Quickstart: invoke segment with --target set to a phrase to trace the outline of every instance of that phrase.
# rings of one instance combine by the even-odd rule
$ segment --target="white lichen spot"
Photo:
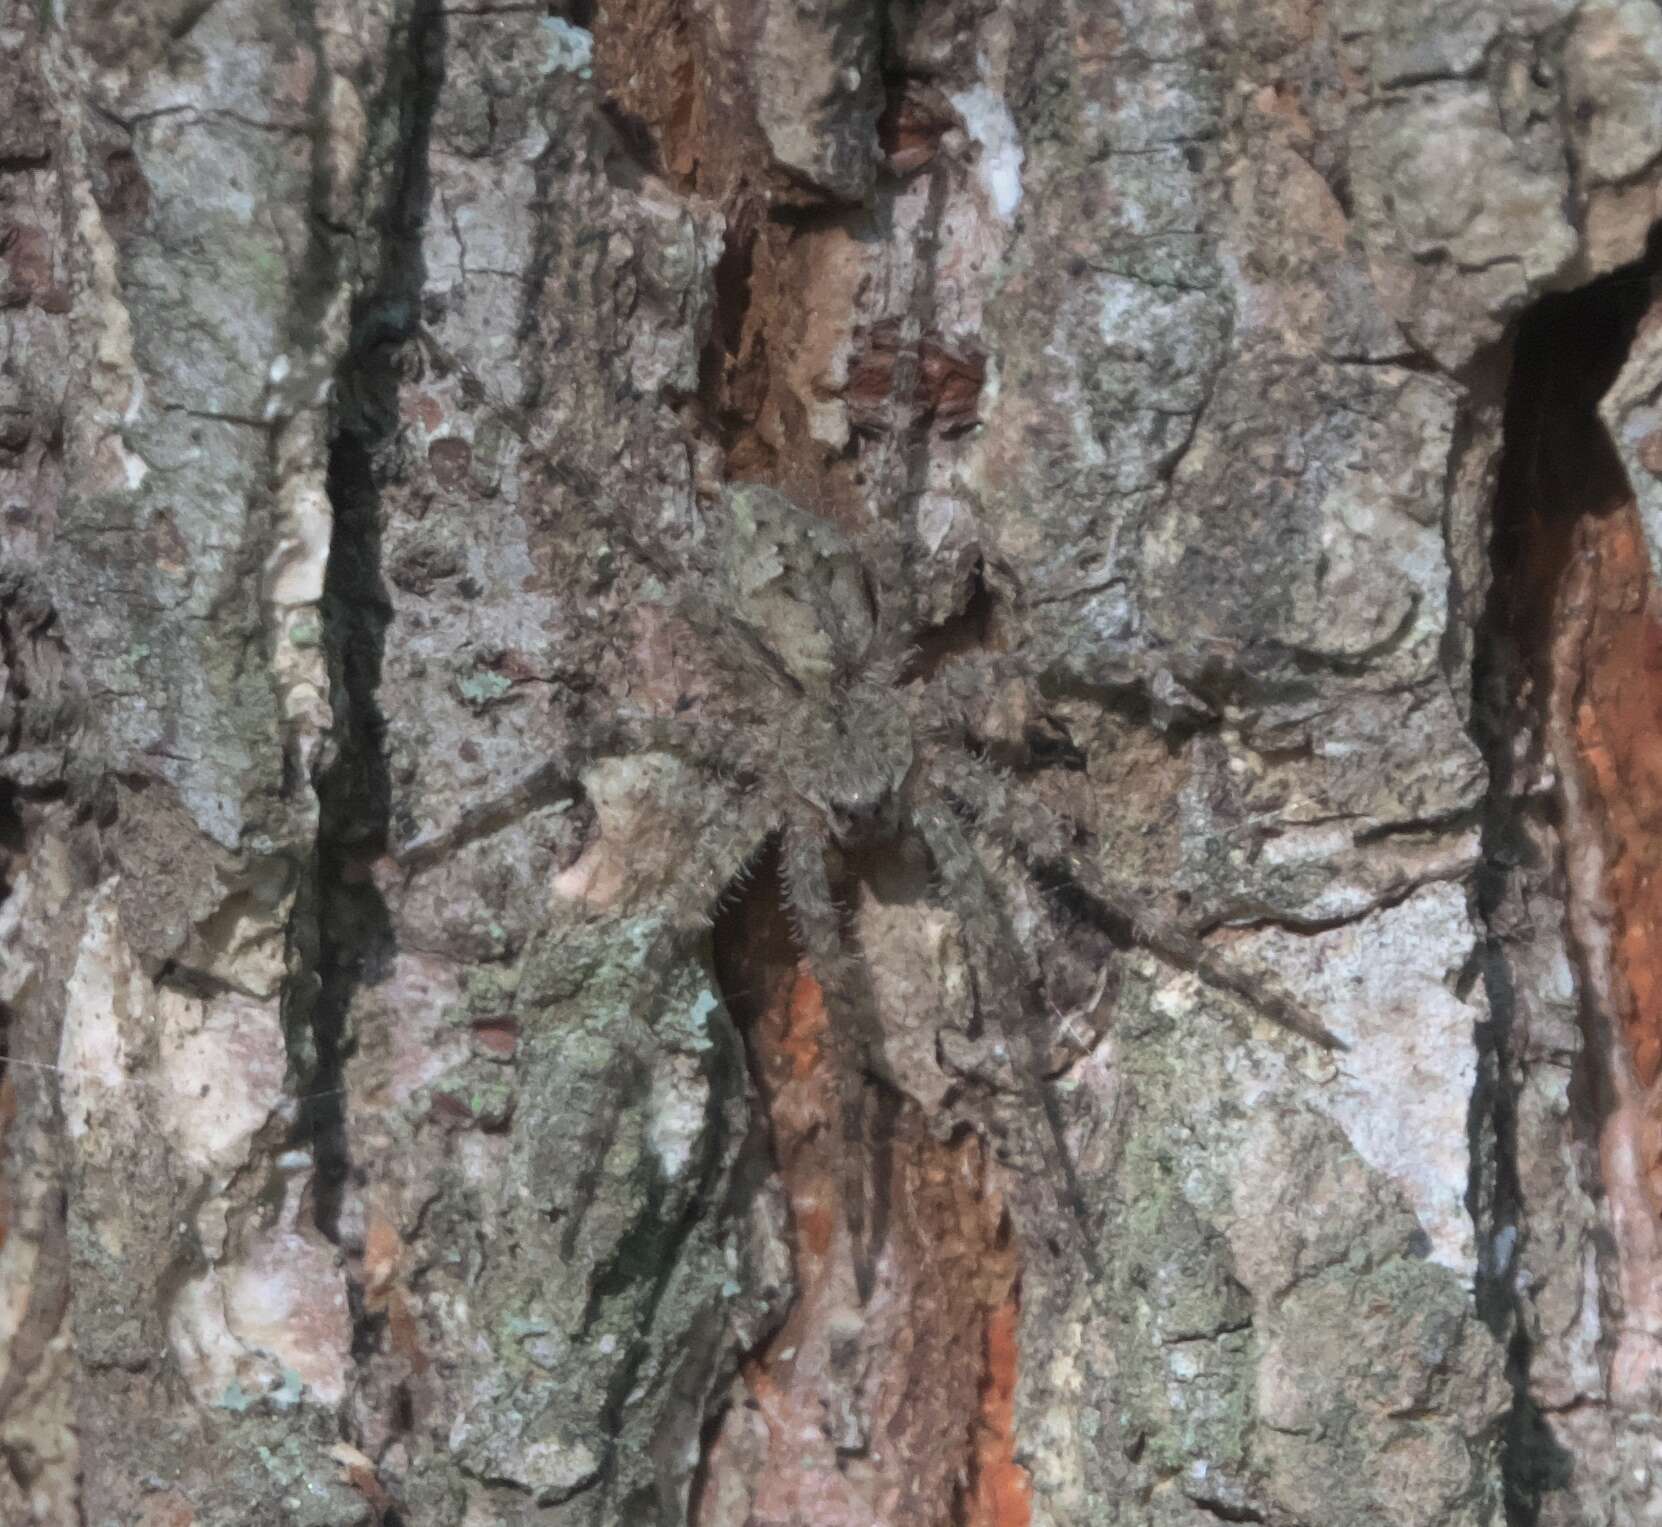
[[[1294,990],[1349,1047],[1310,1099],[1339,1126],[1364,1161],[1393,1180],[1407,1198],[1430,1242],[1430,1259],[1469,1280],[1477,1269],[1475,1230],[1465,1202],[1470,1166],[1467,1124],[1477,1060],[1474,1028],[1483,1016],[1480,990],[1464,1001],[1451,990],[1451,974],[1465,967],[1475,940],[1465,894],[1458,886],[1438,883],[1394,906],[1317,937],[1269,931],[1241,946]]]
[[[129,427],[137,421],[142,412],[146,396],[145,382],[142,373],[135,373],[132,384],[129,400],[121,421],[123,425]]]
[[[61,1072],[64,1123],[71,1139],[80,1140],[92,1128],[100,1107],[122,1096],[128,1084],[126,1026],[146,1018],[150,988],[122,933],[116,899],[118,880],[111,878],[100,887],[89,906],[76,959],[67,987],[58,1061]]]
[[[557,17],[546,17],[541,19],[547,50],[544,73],[564,71],[578,74],[582,78],[588,78],[591,72],[593,51],[593,37],[591,33]]]
[[[321,599],[332,526],[332,513],[321,481],[298,485],[282,504],[283,514],[275,544],[266,565],[268,599],[279,608],[315,603]]]
[[[1006,221],[1011,220],[1022,198],[1021,174],[1024,157],[1013,118],[1005,101],[982,83],[950,96],[951,103],[962,119],[966,130],[981,149],[977,170],[980,181],[999,217]]]
[[[142,486],[148,475],[149,468],[142,456],[130,450],[124,444],[119,447],[124,473],[124,482],[129,491],[135,491]]]
[[[282,1221],[253,1240],[240,1263],[216,1266],[180,1289],[168,1330],[181,1373],[202,1405],[216,1405],[235,1387],[263,1395],[286,1396],[291,1404],[303,1391],[313,1403],[332,1407],[343,1399],[350,1365],[351,1321],[344,1281],[335,1251],[299,1221],[308,1195],[294,1182],[285,1196]]]
[[[710,988],[703,988],[695,998],[689,1010],[689,1028],[693,1036],[693,1047],[698,1050],[706,1050],[710,1047],[709,1030],[709,1020],[723,1006],[720,999]]]
[[[229,993],[209,1001],[164,989],[157,998],[163,1127],[182,1158],[204,1172],[217,1175],[230,1172],[246,1161],[253,1138],[284,1103],[285,1052],[277,1006]]]
[[[1599,404],[1600,415],[1616,443],[1635,494],[1653,575],[1662,564],[1662,479],[1647,469],[1651,441],[1662,436],[1662,336],[1653,330],[1642,330],[1634,341],[1618,377]]]
[[[655,1071],[648,1112],[647,1138],[665,1176],[676,1181],[686,1173],[694,1150],[704,1132],[707,1092],[700,1072],[690,1057],[678,1056]]]
[[[918,505],[917,520],[919,538],[930,557],[937,554],[952,529],[958,513],[957,500],[946,494],[923,495]]]
[[[293,418],[277,432],[281,477],[275,542],[264,569],[263,592],[267,626],[274,636],[270,665],[283,716],[302,763],[307,764],[332,721],[327,668],[320,644],[299,639],[302,633],[316,630],[316,605],[321,598],[333,524],[332,513],[318,464],[323,459],[322,416],[306,412]]]

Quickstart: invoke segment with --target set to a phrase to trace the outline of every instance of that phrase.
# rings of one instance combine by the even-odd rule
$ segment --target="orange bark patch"
[[[410,1363],[415,1372],[425,1372],[428,1363],[421,1337],[421,1332],[402,1282],[403,1243],[396,1228],[384,1214],[375,1209],[370,1215],[366,1229],[362,1264],[364,1309],[370,1313],[383,1313],[387,1316],[389,1341],[392,1350]]]
[[[705,101],[706,63],[700,58],[700,34],[689,22],[688,10],[676,0],[618,0],[597,9],[593,18],[594,66],[611,108],[612,124],[627,146],[685,190],[706,190],[736,151],[721,132],[712,133]]]
[[[1623,1036],[1639,1084],[1650,1095],[1641,1134],[1652,1195],[1662,1204],[1662,1111],[1656,1085],[1662,1070],[1662,623],[1635,509],[1629,504],[1615,514],[1583,522],[1578,534],[1582,610],[1576,612],[1585,629],[1575,722],[1577,745],[1602,820],[1605,851],[1605,884],[1614,926],[1613,952],[1619,975]]]
[[[843,1048],[820,986],[790,940],[772,867],[766,866],[750,896],[717,927],[718,969],[748,1040],[753,1069],[768,1116],[774,1159],[789,1209],[797,1295],[782,1325],[744,1364],[737,1393],[709,1448],[692,1521],[708,1526],[746,1520],[812,1522],[818,1527],[953,1523],[963,1527],[1028,1527],[1030,1486],[1015,1460],[1015,1392],[1018,1369],[1019,1257],[985,1148],[974,1134],[938,1140],[915,1103],[895,1103],[879,1138],[845,1139]],[[880,1223],[879,1247],[864,1294],[856,1280],[848,1198],[851,1186],[860,1193],[869,1226]]]
[[[779,1045],[782,1056],[789,1063],[791,1081],[808,1083],[823,1061],[823,1040],[829,1023],[821,990],[808,971],[803,968],[792,988],[787,1005],[786,1020]]]
[[[907,175],[930,162],[936,155],[941,137],[953,123],[953,112],[937,91],[918,81],[907,81],[898,92],[892,92],[877,123],[877,135],[885,167],[893,175]]]
[[[966,1527],[1029,1527],[1031,1516],[1031,1482],[1027,1471],[1015,1462],[1015,1393],[1019,1362],[1018,1340],[1019,1300],[1014,1291],[1008,1300],[990,1312],[986,1325],[984,1374],[982,1383],[980,1413],[974,1440],[973,1495]]]
[[[871,433],[910,428],[921,421],[949,435],[977,424],[979,400],[985,378],[986,358],[974,349],[953,347],[926,335],[910,351],[903,345],[903,322],[890,318],[853,337],[856,351],[843,392],[852,424]],[[897,397],[897,384],[904,374],[911,393]]]
[[[341,1478],[371,1504],[377,1522],[383,1521],[388,1508],[392,1505],[391,1499],[379,1481],[373,1461],[358,1449],[346,1443],[338,1443],[330,1450],[332,1458],[341,1466]]]

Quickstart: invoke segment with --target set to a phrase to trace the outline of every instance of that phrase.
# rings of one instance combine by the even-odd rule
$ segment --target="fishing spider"
[[[913,834],[927,851],[936,882],[956,913],[981,1008],[1007,1027],[1010,1054],[1036,1092],[1049,1125],[1045,1151],[1076,1214],[1080,1204],[1053,1094],[1044,1081],[1045,1025],[1005,910],[973,843],[977,838],[1049,887],[1068,885],[1133,942],[1245,1001],[1259,1013],[1324,1049],[1344,1048],[1308,1011],[1108,881],[1068,820],[1015,790],[972,739],[965,702],[990,680],[1036,686],[1017,658],[991,653],[951,660],[929,674],[908,671],[914,639],[844,534],[769,487],[736,483],[724,491],[724,523],[696,566],[678,569],[688,621],[711,639],[732,682],[719,714],[609,717],[589,742],[592,757],[663,750],[708,768],[736,784],[723,863],[736,869],[777,839],[783,885],[799,939],[830,1013],[849,1163],[857,1163],[868,1080],[891,1081],[883,1057],[883,1037],[865,971],[849,952],[835,887],[857,873],[856,857],[896,847]],[[869,1282],[871,1249],[859,1250],[865,1231],[859,1186],[851,1177],[848,1228]],[[709,915],[708,882],[688,889],[698,915]]]

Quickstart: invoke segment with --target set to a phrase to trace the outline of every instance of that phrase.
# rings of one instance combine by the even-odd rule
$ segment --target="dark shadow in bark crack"
[[[437,0],[421,0],[410,21],[401,67],[392,72],[379,105],[397,118],[399,157],[379,225],[381,258],[375,282],[354,302],[350,347],[337,375],[338,412],[326,483],[334,521],[321,605],[335,723],[315,781],[320,810],[314,889],[316,987],[310,1013],[312,1065],[297,1131],[317,1160],[315,1222],[334,1240],[350,1169],[343,1070],[351,1049],[348,1018],[355,991],[383,977],[396,940],[388,909],[366,870],[388,847],[392,797],[385,745],[386,722],[378,701],[386,631],[394,615],[381,568],[381,476],[383,456],[398,427],[399,350],[416,331],[426,275],[421,241],[432,195],[428,161],[431,127],[444,75],[445,18]]]
[[[1574,1465],[1532,1392],[1531,1312],[1517,1288],[1519,1238],[1528,1235],[1530,1214],[1519,1165],[1517,1095],[1523,1084],[1520,994],[1507,931],[1525,902],[1514,880],[1520,874],[1543,890],[1552,870],[1536,851],[1545,807],[1530,788],[1542,751],[1557,589],[1575,549],[1575,526],[1586,517],[1604,515],[1631,497],[1623,469],[1596,409],[1621,368],[1651,297],[1651,277],[1662,256],[1662,241],[1654,233],[1645,259],[1573,292],[1548,295],[1522,316],[1514,331],[1504,413],[1503,447],[1492,520],[1491,563],[1494,581],[1479,629],[1473,673],[1474,735],[1489,768],[1490,786],[1483,814],[1478,904],[1486,935],[1482,972],[1491,1016],[1478,1035],[1480,1066],[1469,1119],[1474,1172],[1468,1201],[1485,1246],[1476,1286],[1478,1314],[1507,1345],[1507,1375],[1514,1395],[1502,1441],[1507,1520],[1511,1527],[1534,1527],[1546,1495],[1569,1487]],[[1572,1116],[1588,1142],[1605,1110],[1596,1024],[1585,1023],[1589,1038],[1572,1081]],[[1492,1180],[1484,1181],[1484,1163],[1493,1148]]]

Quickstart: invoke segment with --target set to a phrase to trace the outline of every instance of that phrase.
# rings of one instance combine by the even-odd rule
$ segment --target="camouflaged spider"
[[[776,836],[783,882],[803,951],[826,997],[841,1073],[845,1132],[857,1139],[868,1076],[890,1081],[880,1027],[863,973],[847,949],[835,887],[851,869],[850,859],[916,835],[927,851],[938,885],[955,910],[981,1007],[1006,1027],[1012,1056],[1040,1095],[1058,1153],[1061,1118],[1043,1077],[1044,1025],[1004,910],[972,841],[976,836],[1044,882],[1069,884],[1148,950],[1244,1000],[1257,1012],[1324,1049],[1345,1047],[1297,1003],[1212,952],[1189,932],[1150,916],[1137,898],[1107,882],[1092,856],[1078,851],[1074,824],[1016,791],[972,744],[959,697],[988,677],[1034,684],[1017,659],[991,654],[950,664],[934,677],[905,677],[914,633],[878,598],[875,580],[844,534],[768,487],[735,483],[725,491],[721,523],[701,564],[689,570],[685,616],[717,644],[723,667],[738,678],[723,716],[613,717],[593,742],[592,755],[669,751],[741,781],[721,861],[737,869]],[[1071,1165],[1063,1151],[1055,1164],[1072,1188]],[[850,1219],[862,1219],[857,1193],[849,1194]],[[863,1227],[849,1225],[857,1249]]]

